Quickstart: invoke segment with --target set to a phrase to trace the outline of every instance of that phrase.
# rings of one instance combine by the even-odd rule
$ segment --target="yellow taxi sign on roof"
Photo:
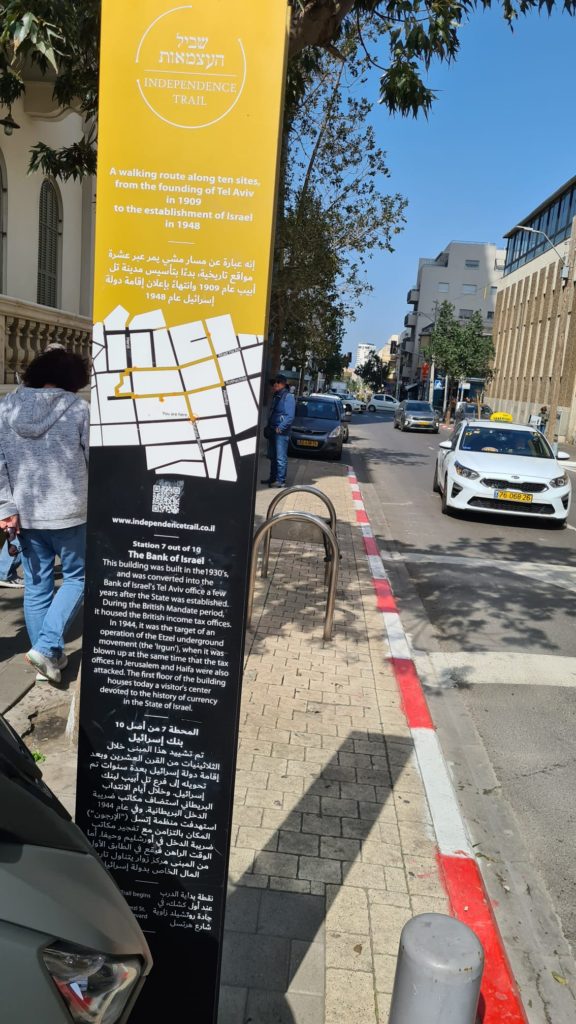
[[[495,412],[490,415],[490,420],[500,422],[513,422],[513,417],[511,414],[504,412]]]

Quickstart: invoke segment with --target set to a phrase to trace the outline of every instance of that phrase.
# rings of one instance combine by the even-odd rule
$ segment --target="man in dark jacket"
[[[289,438],[290,431],[295,415],[295,398],[290,392],[287,379],[283,374],[279,374],[271,381],[273,388],[273,397],[267,425],[268,443],[268,457],[271,463],[269,479],[261,481],[273,487],[282,488],[286,487],[286,480]]]

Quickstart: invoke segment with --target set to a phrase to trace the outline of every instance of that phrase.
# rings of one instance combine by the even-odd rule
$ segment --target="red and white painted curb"
[[[390,651],[390,659],[401,697],[403,710],[411,733],[433,823],[438,847],[438,864],[453,915],[471,927],[482,943],[485,951],[485,967],[482,985],[480,1017],[482,1024],[526,1024],[526,1018],[478,865],[473,853],[454,789],[412,655],[410,644],[403,627],[394,596],[365,507],[358,481],[353,469],[349,466],[348,475],[357,521],[362,531],[365,550],[370,568],[378,609],[382,614],[384,628]]]

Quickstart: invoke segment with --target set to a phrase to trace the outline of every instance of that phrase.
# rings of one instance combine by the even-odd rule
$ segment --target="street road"
[[[353,417],[348,457],[353,462],[421,676],[426,684],[433,714],[472,837],[501,910],[500,926],[511,943],[516,942],[526,962],[546,971],[546,957],[556,949],[566,954],[566,974],[573,972],[573,960],[553,913],[558,916],[565,938],[576,948],[576,633],[576,500],[572,508],[567,529],[560,531],[546,523],[477,514],[458,518],[442,516],[439,496],[431,492],[437,444],[451,434],[442,428],[439,435],[396,432],[385,413]],[[541,992],[549,988],[550,977],[534,979]],[[571,473],[576,496],[576,471]]]

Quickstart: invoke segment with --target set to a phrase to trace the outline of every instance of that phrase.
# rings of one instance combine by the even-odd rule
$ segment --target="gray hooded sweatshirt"
[[[0,401],[0,520],[18,513],[23,529],[65,529],[86,523],[89,432],[89,409],[87,403],[76,395],[58,388],[35,389],[22,386]]]

